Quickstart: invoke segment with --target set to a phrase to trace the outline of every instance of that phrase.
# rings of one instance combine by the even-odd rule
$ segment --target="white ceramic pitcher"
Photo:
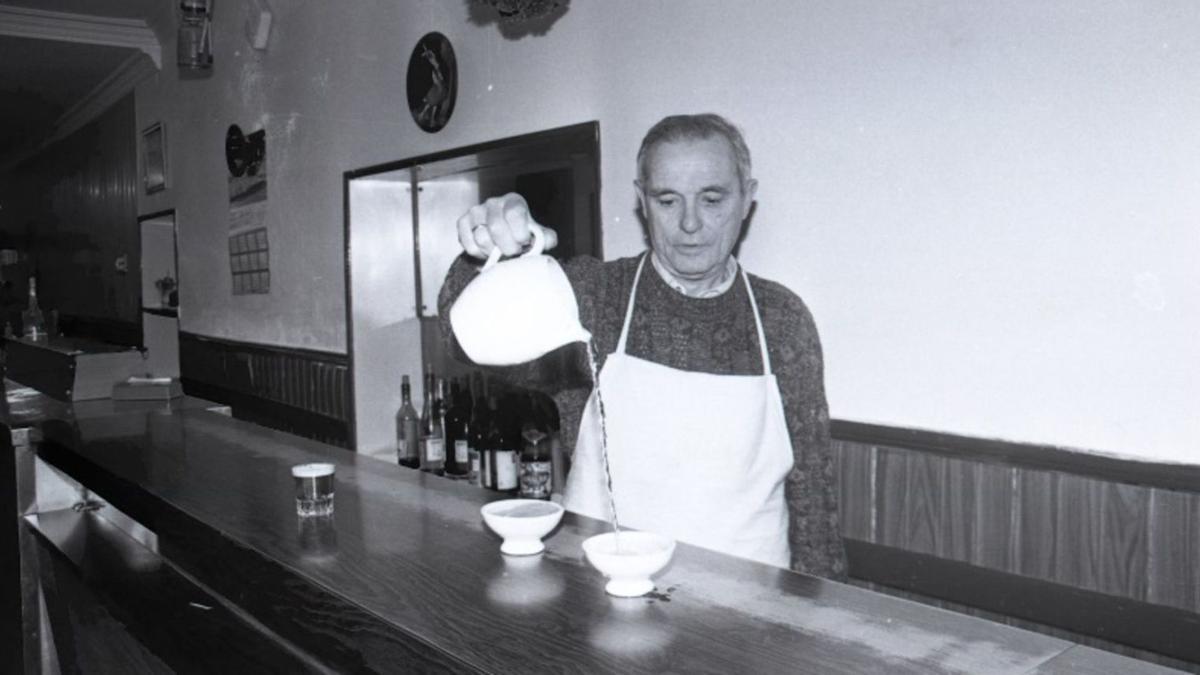
[[[591,340],[591,335],[580,325],[578,306],[570,282],[554,257],[543,254],[544,236],[540,228],[534,226],[532,247],[520,256],[501,262],[499,249],[494,249],[477,277],[468,284],[450,309],[449,317],[452,329],[462,349],[473,362],[483,365],[511,365],[528,362],[568,343]]]

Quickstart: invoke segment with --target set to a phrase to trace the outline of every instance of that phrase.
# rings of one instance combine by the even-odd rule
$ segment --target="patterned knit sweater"
[[[837,484],[830,442],[828,412],[824,390],[822,352],[813,318],[800,298],[780,284],[749,275],[761,316],[772,366],[778,382],[795,461],[785,483],[793,570],[843,580],[846,574],[846,560],[839,529]],[[632,356],[682,370],[739,375],[763,374],[753,311],[743,283],[739,280],[726,292],[711,298],[691,298],[671,289],[647,262],[641,277],[626,350]],[[604,262],[588,257],[577,257],[562,264],[578,300],[581,322],[593,335],[600,364],[616,349],[639,256]],[[559,408],[563,447],[573,449],[583,409],[591,389],[591,375],[583,345],[567,346],[529,364],[494,370],[511,382],[550,393]],[[447,313],[455,298],[477,273],[478,264],[462,255],[451,267],[438,299],[443,335],[452,340]]]

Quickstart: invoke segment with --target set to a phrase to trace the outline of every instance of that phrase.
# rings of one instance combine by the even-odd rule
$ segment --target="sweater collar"
[[[704,291],[695,294],[689,293],[679,279],[668,270],[665,264],[661,262],[657,253],[652,250],[649,256],[653,267],[663,281],[671,288],[682,295],[699,298],[709,298],[718,296],[726,292],[734,284],[738,267],[737,261],[732,255],[727,258],[726,267],[720,281],[712,287]]]

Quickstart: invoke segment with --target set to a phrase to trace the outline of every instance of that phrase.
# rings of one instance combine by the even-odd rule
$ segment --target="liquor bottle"
[[[467,477],[470,471],[468,407],[463,403],[464,396],[459,386],[458,379],[453,379],[450,388],[449,406],[446,410],[444,421],[446,451],[445,470],[446,474],[455,477]]]
[[[485,447],[489,425],[489,418],[488,409],[481,378],[476,374],[474,393],[476,399],[473,405],[473,414],[468,424],[469,440],[468,450],[470,461],[470,466],[468,478],[470,484],[483,486],[483,476],[481,466],[483,451]]]
[[[492,415],[497,431],[498,441],[490,444],[492,451],[491,458],[492,488],[496,491],[515,495],[519,486],[518,480],[521,442],[520,429],[520,412],[511,393],[502,398],[498,414]]]
[[[30,341],[39,342],[48,342],[44,317],[38,303],[36,284],[36,278],[31,276],[29,280],[28,301],[27,309],[22,312],[23,336]]]
[[[396,427],[397,459],[399,464],[411,468],[418,468],[420,464],[420,420],[411,401],[411,389],[408,375],[403,375],[401,387],[402,395],[402,403],[396,414]]]
[[[532,413],[524,422],[521,434],[524,442],[521,455],[519,478],[519,494],[521,498],[550,500],[552,488],[551,438],[545,427],[544,422],[537,417],[535,408],[531,405],[528,410]]]
[[[495,394],[489,393],[487,401],[487,413],[486,418],[487,428],[480,448],[480,483],[482,487],[489,489],[496,489],[496,457],[504,443],[502,428],[503,422],[498,406]]]
[[[431,368],[427,371],[424,401],[421,419],[421,446],[420,469],[440,475],[444,472],[445,444],[439,408],[440,404],[435,397],[436,380]]]

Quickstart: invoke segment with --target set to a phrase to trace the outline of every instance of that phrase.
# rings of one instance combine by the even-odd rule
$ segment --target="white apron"
[[[674,369],[625,354],[638,283],[646,260],[644,256],[636,273],[618,345],[598,373],[605,411],[613,486],[620,525],[657,532],[688,543],[785,568],[789,566],[788,516],[783,483],[793,464],[793,452],[775,377],[771,371],[764,329],[746,272],[741,273],[754,312],[764,375],[720,375]],[[584,410],[563,503],[573,512],[604,520],[611,520],[603,461],[597,392],[594,388]]]

